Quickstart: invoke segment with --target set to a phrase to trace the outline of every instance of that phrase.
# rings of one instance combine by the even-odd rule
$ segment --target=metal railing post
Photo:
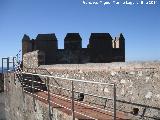
[[[24,74],[22,72],[22,88],[23,100],[24,102]]]
[[[3,65],[3,57],[2,60],[2,69],[1,67],[2,73],[2,80],[4,80],[4,77],[3,68],[4,70]]]
[[[49,111],[49,116],[50,120],[52,120],[52,116],[51,118],[52,115],[51,113],[51,109],[50,96],[50,88],[49,81],[49,77],[47,77],[47,81],[48,93],[48,99]]]
[[[35,104],[35,100],[34,89],[35,89],[34,86],[34,76],[32,74],[32,89],[31,87],[33,99],[34,110],[36,111],[35,107],[36,105]]]
[[[13,62],[13,71],[15,71],[15,57],[12,58]]]
[[[2,73],[3,75],[3,71],[4,67],[3,69],[3,63],[4,59],[2,57]]]
[[[17,64],[19,62],[19,58],[17,53],[16,58],[17,56]]]
[[[22,91],[23,93],[23,89],[24,79],[24,75],[22,73]]]
[[[13,57],[13,67],[14,77],[14,81],[15,79],[15,71],[16,73],[15,66],[15,57]]]
[[[14,77],[14,82],[16,85],[16,77],[14,76],[16,76],[15,63],[15,57],[12,58],[13,63],[13,67]]]
[[[7,72],[9,69],[9,56],[7,59]]]
[[[116,120],[116,85],[114,83],[113,88],[113,97],[114,95],[113,100],[113,105],[114,111],[113,120]]]
[[[7,62],[7,74],[9,77],[9,58],[10,57],[6,58]]]
[[[73,79],[71,82],[72,86],[71,84],[72,94],[72,120],[76,120],[75,119],[74,106],[74,86]]]

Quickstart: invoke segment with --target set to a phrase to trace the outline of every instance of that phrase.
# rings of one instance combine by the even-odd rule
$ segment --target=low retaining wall
[[[49,112],[48,105],[38,100],[35,100],[35,104],[36,112],[34,109],[33,101],[33,97],[25,93],[23,94],[20,82],[19,82],[17,78],[14,82],[14,74],[12,73],[10,74],[5,74],[5,108],[6,120],[49,120]],[[67,114],[62,112],[55,108],[50,108],[55,112],[51,112],[53,113],[52,119],[55,120],[71,120],[71,116],[67,115]]]

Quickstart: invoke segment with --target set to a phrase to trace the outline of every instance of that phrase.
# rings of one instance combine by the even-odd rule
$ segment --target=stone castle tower
[[[58,49],[58,45],[56,36],[53,32],[53,34],[38,34],[36,38],[37,39],[34,39],[30,40],[29,36],[25,35],[23,36],[22,43],[22,54],[23,54],[37,50],[41,51],[45,53],[45,64],[60,64],[69,63],[69,64],[73,63],[77,64],[82,63],[89,63],[87,62],[95,63],[99,63],[118,62],[125,62],[125,39],[122,33],[117,37],[113,39],[109,33],[91,33],[91,35],[89,39],[89,43],[87,47],[88,48],[82,48],[82,39],[79,33],[68,33],[64,39],[64,49]]]
[[[35,40],[34,39],[34,44],[33,44],[34,46],[34,50],[39,50],[44,52],[45,53],[45,57],[46,63],[51,64],[56,62],[57,52],[58,46],[57,42],[57,38],[56,38],[55,34],[38,34]]]
[[[31,42],[29,36],[28,36],[25,34],[22,39],[22,55],[23,55],[28,52],[31,52],[32,51],[32,47]]]
[[[57,52],[58,46],[57,42],[57,38],[56,38],[55,34],[38,34],[35,40],[34,39],[30,40],[30,38],[26,35],[25,34],[22,40],[22,55],[23,55],[28,52],[31,52],[37,50],[43,51],[45,54],[45,60],[47,61],[44,61],[48,64],[51,64],[56,62]]]
[[[90,36],[88,48],[90,53],[91,62],[112,62],[112,38],[109,33],[91,33],[91,36]]]
[[[116,61],[118,61],[120,58],[121,61],[125,61],[125,39],[122,33],[117,37],[114,38],[116,39],[112,40],[112,45],[113,49],[112,53],[114,57],[115,56],[113,59]]]
[[[69,50],[77,50],[80,49],[78,50],[82,49],[82,39],[80,35],[78,34],[80,33],[68,33],[65,38],[64,41],[64,49]]]

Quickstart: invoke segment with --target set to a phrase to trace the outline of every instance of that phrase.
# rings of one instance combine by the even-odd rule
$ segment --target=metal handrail
[[[110,86],[113,86],[113,99],[109,99],[112,100],[113,100],[113,119],[116,120],[116,87],[115,83],[107,83],[97,82],[85,80],[72,79],[70,78],[59,77],[51,75],[45,75],[34,73],[22,72],[22,74],[25,74],[35,76],[47,77],[48,78],[60,79],[65,81],[66,80],[71,82],[72,83],[71,86],[71,90],[70,90],[72,93],[72,116],[73,120],[75,120],[74,107],[74,92],[77,92],[74,90],[74,86],[73,82],[81,82],[85,83],[98,84]],[[99,96],[95,95],[93,96],[97,97]]]
[[[114,83],[108,83],[96,82],[85,80],[81,80],[69,78],[60,77],[48,75],[44,75],[33,73],[22,72],[22,74],[25,74],[32,75],[45,77],[54,78],[58,79],[71,81],[80,82],[88,83],[99,84],[104,85],[113,86],[116,84]]]
[[[101,96],[96,95],[88,93],[85,92],[84,95],[92,96],[95,97],[109,100],[114,100],[112,98]],[[61,87],[50,85],[50,86],[55,88],[64,90],[69,91],[71,92],[72,90],[62,87]],[[46,84],[44,83],[38,82],[36,81],[32,81],[35,83],[42,84]],[[81,91],[73,91],[76,93],[81,93]],[[27,81],[31,81],[33,80],[23,79]]]

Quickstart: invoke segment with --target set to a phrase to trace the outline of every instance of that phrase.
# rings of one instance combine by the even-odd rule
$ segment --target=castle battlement
[[[35,51],[37,50],[41,51],[45,53],[45,64],[55,64],[76,63],[74,64],[86,63],[90,62],[97,63],[118,62],[124,62],[125,60],[125,39],[122,34],[121,34],[113,39],[111,35],[108,33],[91,33],[91,35],[89,39],[89,43],[86,48],[82,48],[82,39],[79,33],[67,33],[67,34],[64,39],[64,49],[58,49],[58,41],[56,36],[53,32],[52,34],[38,34],[36,38],[37,39],[30,39],[29,35],[24,35],[22,41],[22,53],[23,55],[29,52]]]

